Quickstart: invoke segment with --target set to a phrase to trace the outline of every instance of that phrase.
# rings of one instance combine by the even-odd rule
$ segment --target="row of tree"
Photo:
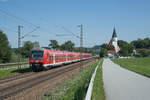
[[[17,58],[17,56],[21,55],[22,57],[27,58],[29,57],[29,53],[34,46],[35,48],[35,44],[38,48],[39,47],[39,43],[37,42],[26,41],[20,49],[12,49],[10,45],[9,44],[8,38],[7,38],[6,34],[2,33],[4,32],[0,30],[0,63],[4,63],[8,62],[15,61],[14,58],[18,59]],[[79,52],[85,52],[95,54],[99,54],[99,51],[100,53],[100,55],[103,57],[107,56],[107,50],[114,50],[114,47],[112,46],[107,46],[109,45],[105,43],[100,46],[97,45],[92,48],[85,48],[75,47],[75,44],[71,41],[70,40],[60,45],[57,41],[58,40],[50,40],[50,42],[47,48],[55,49],[60,50],[72,51]],[[121,40],[118,40],[118,44],[120,48],[119,54],[122,56],[130,56],[134,54],[133,51],[134,49],[138,52],[140,56],[145,57],[149,55],[150,55],[150,39],[148,38],[144,38],[146,39],[141,39],[135,40],[129,43],[125,41]],[[100,48],[101,48],[101,52],[100,52]]]
[[[50,44],[48,45],[50,49],[63,50],[69,51],[80,52],[90,53],[94,54],[96,51],[95,50],[91,48],[87,48],[83,47],[84,48],[76,47],[75,46],[75,45],[71,40],[67,41],[64,43],[60,45],[57,40],[50,40]]]
[[[11,48],[11,45],[10,47],[8,39],[6,35],[7,34],[2,33],[4,32],[0,30],[0,63],[15,62],[18,60],[18,57],[24,58],[28,58],[31,50],[32,49],[36,47],[40,47],[38,42],[34,42],[28,41],[24,42],[22,47],[18,49],[19,48]],[[78,52],[85,52],[92,53],[94,54],[95,52],[96,51],[90,48],[83,48],[75,47],[75,44],[71,41],[70,40],[60,45],[57,41],[58,40],[50,40],[50,42],[48,46],[46,48],[54,49],[59,50],[73,51]]]
[[[146,57],[150,55],[150,39],[148,38],[144,38],[146,39],[138,39],[133,41],[129,43],[125,41],[121,40],[118,40],[118,44],[120,48],[119,55],[122,56],[137,56],[137,55],[142,57]],[[101,49],[100,56],[103,57],[107,56],[107,51],[110,50],[114,50],[114,47],[112,46],[110,46],[106,43],[105,43],[101,45]]]
[[[137,52],[139,55],[140,56],[145,57],[150,56],[150,39],[149,38],[145,38],[143,39],[139,39],[135,40],[130,43],[131,44],[135,47]]]
[[[132,44],[136,47],[134,48],[141,49],[150,49],[150,39],[148,38],[144,38],[146,39],[138,39],[131,42],[131,44]]]
[[[58,45],[60,44],[56,41],[58,40],[50,40],[49,48],[50,47],[52,49],[66,50],[70,51],[74,51],[75,49],[74,45],[75,47],[75,44],[71,41],[70,40],[66,42],[61,45]]]

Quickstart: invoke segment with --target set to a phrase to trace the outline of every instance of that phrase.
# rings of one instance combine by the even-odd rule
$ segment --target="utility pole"
[[[81,25],[83,24],[79,25],[80,29],[80,47],[82,50],[83,46],[83,25]]]
[[[83,25],[82,24],[77,26],[80,27],[80,54],[81,52],[80,57],[82,57],[83,44]],[[83,65],[82,62],[81,60],[81,62],[81,70]]]
[[[21,67],[20,63],[21,59],[20,53],[21,41],[21,28],[23,28],[23,26],[18,25],[18,69],[22,68]]]

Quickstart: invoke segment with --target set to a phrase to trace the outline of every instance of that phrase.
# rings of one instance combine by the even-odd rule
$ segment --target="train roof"
[[[42,50],[40,51],[48,50],[58,53],[62,53],[75,54],[82,54],[79,52],[64,51],[58,50],[46,48],[34,48],[30,51],[37,51]],[[91,55],[91,53],[81,53],[84,55]]]

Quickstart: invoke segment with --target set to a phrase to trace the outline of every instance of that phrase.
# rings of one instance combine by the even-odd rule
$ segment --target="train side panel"
[[[88,59],[92,57],[92,55],[88,53],[71,52],[65,51],[51,50],[47,49],[39,49],[35,50],[32,50],[31,53],[29,60],[30,65],[33,71],[37,71],[45,69],[49,69],[49,68],[64,64],[66,64],[79,61],[86,59]]]

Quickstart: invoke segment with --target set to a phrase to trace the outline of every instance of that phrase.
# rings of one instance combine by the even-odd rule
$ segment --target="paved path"
[[[103,76],[105,92],[106,96],[106,100],[150,100],[150,78],[145,77],[130,71],[120,67],[116,64],[114,64],[111,60],[107,59],[105,59],[103,63]]]

